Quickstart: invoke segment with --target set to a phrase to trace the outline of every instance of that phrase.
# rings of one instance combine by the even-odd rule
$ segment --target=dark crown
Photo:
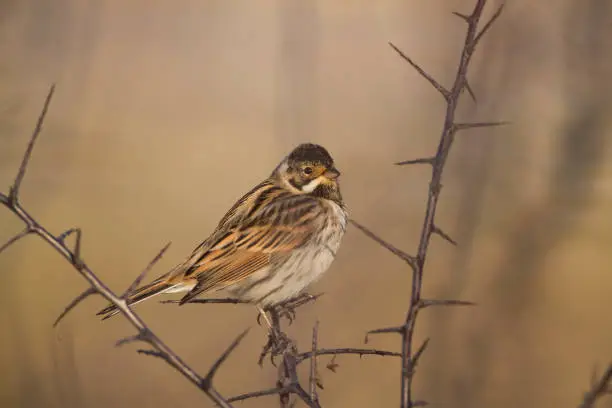
[[[303,162],[320,163],[329,169],[333,164],[333,160],[331,156],[326,149],[319,145],[310,143],[306,143],[298,146],[291,152],[288,158],[289,162]]]

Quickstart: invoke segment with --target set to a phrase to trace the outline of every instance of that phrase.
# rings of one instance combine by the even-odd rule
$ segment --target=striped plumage
[[[294,298],[328,269],[334,258],[346,229],[347,215],[336,179],[339,175],[328,152],[321,145],[303,144],[293,150],[276,168],[270,176],[238,200],[221,220],[212,234],[198,246],[186,260],[153,282],[138,289],[129,297],[128,302],[134,304],[161,293],[187,292],[180,302],[184,303],[199,295],[225,289],[233,296],[264,308]],[[118,313],[112,304],[98,313],[106,318]]]

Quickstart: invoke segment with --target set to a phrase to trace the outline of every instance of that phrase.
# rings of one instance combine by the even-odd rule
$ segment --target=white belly
[[[277,266],[273,265],[256,272],[248,278],[238,284],[233,288],[228,288],[231,293],[244,300],[258,303],[265,307],[279,303],[293,298],[300,294],[306,287],[315,282],[328,270],[336,255],[346,228],[347,214],[341,207],[334,203],[330,203],[333,214],[328,223],[317,236],[312,238],[311,242],[292,252],[288,259]]]

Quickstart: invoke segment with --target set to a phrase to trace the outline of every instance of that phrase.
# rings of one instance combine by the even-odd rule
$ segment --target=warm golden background
[[[432,153],[437,142],[443,114],[443,100],[386,45],[393,41],[447,85],[451,82],[465,27],[450,11],[470,12],[473,0],[385,1],[217,1],[5,0],[0,3],[0,185],[10,184],[50,83],[57,80],[58,88],[23,188],[24,205],[55,233],[77,225],[84,229],[84,256],[91,267],[112,287],[121,291],[169,239],[174,245],[154,271],[157,275],[185,257],[210,231],[233,201],[267,174],[296,143],[309,140],[326,145],[343,171],[343,193],[354,217],[406,251],[416,248],[428,179],[427,168],[396,168],[390,163]],[[483,43],[470,75],[479,105],[464,97],[459,116],[464,120],[511,120],[510,128],[467,132],[458,139],[446,172],[438,222],[461,243],[456,249],[435,238],[427,265],[425,289],[428,296],[462,298],[480,303],[473,309],[426,311],[419,322],[418,338],[433,338],[416,376],[417,396],[438,407],[573,407],[579,401],[596,363],[601,369],[612,357],[611,295],[612,291],[612,95],[612,2],[604,0],[514,0]],[[179,407],[212,406],[205,396],[160,361],[135,354],[135,346],[114,349],[113,342],[134,332],[121,318],[101,323],[93,315],[105,303],[99,298],[87,300],[55,330],[50,325],[66,304],[85,287],[84,282],[58,255],[34,238],[27,238],[0,256],[0,407]],[[351,228],[331,272],[313,290],[327,292],[316,304],[304,307],[290,331],[307,348],[312,324],[319,318],[321,346],[361,346],[365,330],[402,322],[410,288],[407,266]],[[255,362],[265,337],[252,309],[242,306],[187,306],[181,309],[152,302],[137,308],[150,327],[202,374],[229,342],[248,325],[254,328],[220,373],[217,386],[227,396],[273,385],[276,371],[268,364],[261,370]],[[397,407],[399,362],[388,357],[340,357],[338,373],[322,372],[325,389],[320,395],[326,407]],[[0,240],[5,241],[22,226],[4,209],[0,214]],[[372,346],[399,349],[398,338],[383,335],[372,340]],[[247,407],[277,406],[273,398],[238,404]]]

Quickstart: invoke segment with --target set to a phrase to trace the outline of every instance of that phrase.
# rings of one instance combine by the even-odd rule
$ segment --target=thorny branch
[[[55,325],[73,308],[83,300],[91,295],[96,294],[100,295],[119,308],[121,313],[137,331],[138,335],[122,340],[117,344],[123,344],[134,341],[146,342],[153,349],[140,351],[147,355],[152,355],[161,358],[204,392],[213,401],[220,407],[225,408],[233,407],[216,389],[212,384],[214,376],[221,365],[238,345],[245,335],[246,331],[236,338],[232,343],[214,363],[204,378],[191,368],[158,337],[153,333],[137,314],[133,312],[126,302],[126,297],[130,289],[136,287],[145,275],[161,257],[167,246],[156,256],[123,295],[118,296],[100,280],[96,274],[90,269],[80,255],[82,236],[80,229],[71,229],[59,235],[55,236],[39,223],[20,203],[20,189],[37,139],[42,129],[55,89],[55,84],[50,89],[23,158],[16,177],[7,195],[0,192],[0,203],[6,207],[25,223],[25,229],[13,237],[5,244],[0,247],[0,252],[7,249],[11,245],[28,235],[32,234],[41,238],[67,260],[72,266],[91,286],[71,302],[57,319]],[[65,242],[67,237],[73,233],[77,234],[74,249],[70,249]]]
[[[583,399],[578,407],[579,408],[592,408],[601,397],[612,394],[612,363],[610,363],[602,375],[598,378],[596,373],[594,370],[592,380],[591,389],[585,393]]]
[[[127,303],[126,299],[138,286],[169,247],[169,243],[156,255],[122,294],[118,295],[105,285],[88,266],[81,256],[82,240],[83,235],[80,228],[71,228],[58,235],[54,235],[39,223],[20,203],[20,189],[37,139],[42,129],[55,89],[54,84],[50,89],[23,158],[17,175],[7,195],[0,193],[0,203],[6,207],[25,223],[25,228],[0,247],[0,253],[27,235],[35,235],[41,238],[67,260],[70,265],[91,285],[69,303],[54,322],[54,327],[75,307],[91,295],[99,295],[118,307],[119,311],[132,325],[137,331],[136,335],[119,340],[115,345],[119,346],[133,342],[143,342],[149,345],[150,349],[138,349],[137,353],[159,358],[171,366],[199,388],[221,408],[232,408],[231,402],[260,396],[278,394],[284,406],[288,406],[290,394],[295,394],[310,407],[320,408],[316,388],[321,386],[316,367],[316,357],[324,355],[353,354],[361,355],[399,356],[399,353],[373,349],[317,349],[317,327],[313,333],[313,348],[310,352],[299,353],[294,341],[281,331],[280,316],[287,317],[291,323],[295,314],[294,309],[306,303],[317,299],[320,295],[303,295],[277,312],[274,319],[276,335],[270,339],[265,352],[270,354],[272,358],[282,355],[281,364],[278,368],[278,388],[246,394],[226,400],[213,385],[214,376],[220,367],[245,336],[248,330],[242,332],[213,364],[206,375],[202,377],[190,367],[159,338],[149,328]],[[311,359],[311,370],[309,392],[304,389],[298,380],[297,367],[300,363]],[[244,303],[235,299],[197,299],[189,303]],[[71,250],[66,242],[70,236],[74,236],[74,246]]]
[[[474,94],[468,82],[467,73],[472,56],[478,43],[502,12],[503,5],[499,7],[490,19],[479,32],[479,23],[487,0],[477,0],[471,15],[453,13],[467,22],[467,30],[464,43],[454,81],[450,89],[443,86],[395,45],[389,44],[394,50],[442,95],[446,103],[446,111],[444,123],[436,153],[430,157],[420,158],[399,162],[398,165],[419,164],[429,164],[432,170],[428,191],[428,198],[416,256],[410,255],[397,249],[360,224],[351,222],[368,236],[408,263],[412,271],[411,293],[410,304],[404,323],[400,326],[370,331],[369,334],[384,333],[399,333],[402,338],[401,403],[401,408],[410,408],[423,403],[413,399],[412,382],[417,361],[424,351],[427,342],[415,353],[413,341],[417,317],[420,310],[428,306],[445,305],[467,305],[471,303],[462,301],[432,300],[423,299],[422,292],[423,274],[431,236],[438,235],[450,243],[457,243],[435,223],[435,218],[439,196],[442,186],[441,181],[447,159],[456,134],[460,130],[479,127],[503,126],[504,122],[457,123],[455,119],[455,112],[464,89],[475,99]]]

